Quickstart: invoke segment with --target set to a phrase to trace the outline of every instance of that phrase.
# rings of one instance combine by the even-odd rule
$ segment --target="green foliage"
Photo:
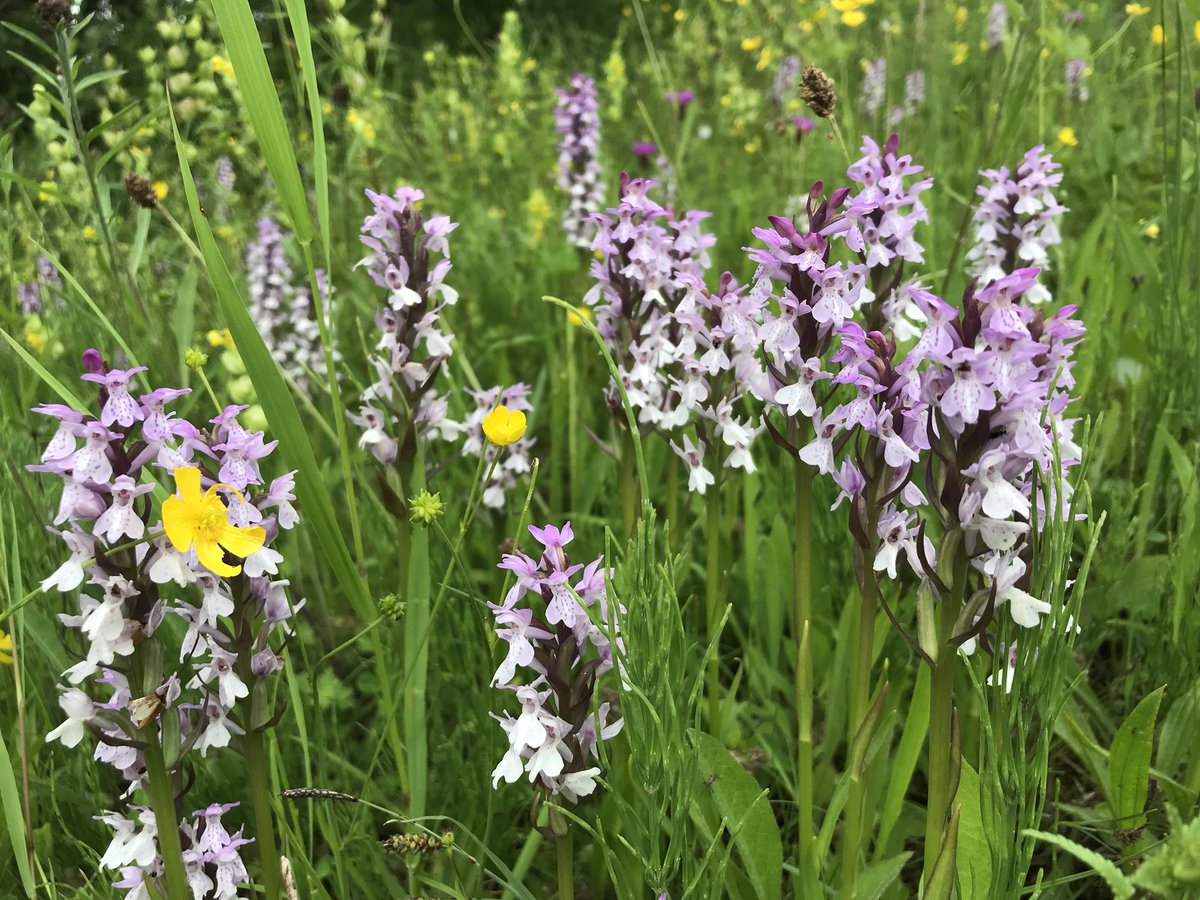
[[[714,267],[751,281],[744,248],[768,215],[792,210],[812,180],[837,185],[861,134],[885,138],[908,71],[924,69],[928,101],[896,123],[902,147],[935,178],[924,236],[933,288],[951,296],[964,287],[978,169],[1016,164],[1026,147],[1045,142],[1063,163],[1064,241],[1053,253],[1050,287],[1090,328],[1077,365],[1082,465],[1071,511],[1051,510],[1028,591],[1053,606],[1052,625],[1028,632],[997,610],[996,644],[959,665],[955,741],[964,754],[953,803],[955,851],[936,866],[925,896],[975,898],[1199,893],[1200,621],[1200,319],[1196,309],[1200,136],[1193,95],[1196,6],[1170,2],[1143,15],[1092,3],[1074,24],[1057,5],[1008,4],[1008,38],[986,49],[986,7],[944,2],[863,5],[861,25],[829,3],[546,4],[149,0],[48,31],[26,3],[0,31],[8,75],[0,90],[0,438],[4,589],[0,624],[20,648],[14,669],[0,662],[0,896],[117,897],[97,862],[111,836],[93,818],[120,791],[107,768],[41,738],[61,720],[54,685],[80,648],[57,618],[75,599],[29,590],[61,563],[61,544],[44,533],[59,499],[52,480],[26,472],[50,433],[28,407],[53,400],[96,412],[93,387],[77,380],[84,348],[149,366],[155,383],[192,387],[179,413],[204,422],[213,403],[247,403],[280,444],[268,478],[296,468],[302,525],[280,540],[293,589],[307,600],[272,699],[288,707],[265,750],[270,788],[317,786],[351,793],[362,802],[277,801],[278,834],[303,896],[550,896],[559,882],[545,801],[525,781],[493,790],[488,776],[505,746],[492,718],[509,698],[487,686],[500,654],[487,607],[507,589],[494,564],[511,544],[529,550],[524,524],[573,520],[578,547],[604,548],[624,640],[599,692],[626,719],[623,733],[601,744],[597,795],[572,809],[576,889],[613,897],[807,897],[810,883],[798,870],[797,667],[792,616],[792,461],[763,442],[755,475],[726,479],[714,530],[664,441],[640,443],[635,531],[623,528],[619,458],[627,427],[606,408],[607,363],[547,294],[574,309],[590,285],[588,263],[558,232],[565,200],[555,183],[554,89],[578,69],[598,79],[608,197],[622,173],[658,176],[627,152],[632,141],[654,139],[674,171],[679,208],[711,209]],[[479,483],[474,460],[436,446],[415,466],[379,467],[348,431],[343,399],[361,396],[379,290],[358,270],[364,187],[389,192],[402,183],[423,188],[427,212],[454,218],[455,354],[446,372],[451,416],[463,420],[474,405],[462,389],[530,382],[540,475],[523,507],[481,511],[458,546],[441,529],[459,519]],[[847,721],[858,601],[843,508],[827,514],[837,490],[818,480],[812,503],[813,829],[821,891],[838,892],[851,781],[864,798],[856,896],[885,900],[917,895],[928,784],[929,673],[882,613],[873,623],[873,726],[852,747]],[[302,390],[282,375],[248,312],[244,251],[264,215],[286,223],[286,251],[303,284],[325,270],[335,291],[319,337],[331,377]],[[838,84],[837,137],[826,121],[798,139],[790,119],[807,113],[794,89],[769,99],[786,55],[823,66]],[[197,768],[188,801],[247,800],[244,766],[213,753]],[[454,830],[459,851],[400,861],[379,852],[382,836],[421,828]],[[723,623],[713,643],[705,636],[706,540],[715,530]],[[868,116],[858,99],[864,61],[883,57],[889,69],[884,110]],[[447,515],[410,536],[404,505],[428,479]],[[718,658],[722,727],[706,729],[704,666]],[[156,183],[158,208],[136,208],[120,187],[129,171]],[[903,624],[915,621],[916,585],[887,586],[885,599]],[[1090,100],[1068,97],[1061,73],[1073,58],[1086,61]],[[17,287],[42,282],[41,311],[22,312]],[[682,116],[662,96],[685,88],[697,98]],[[191,346],[210,355],[202,376],[183,362]],[[1016,675],[1005,693],[1005,650],[1016,643]],[[37,273],[43,255],[62,278],[53,286]],[[216,179],[227,157],[233,189]]]

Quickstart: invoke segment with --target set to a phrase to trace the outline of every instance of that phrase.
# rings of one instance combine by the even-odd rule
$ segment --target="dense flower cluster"
[[[361,240],[372,252],[361,261],[376,284],[389,292],[385,303],[374,318],[381,334],[372,358],[377,379],[364,391],[358,413],[349,416],[363,431],[359,442],[383,464],[393,463],[401,449],[411,448],[417,438],[454,440],[461,427],[448,418],[447,398],[433,390],[438,375],[452,350],[453,335],[442,331],[441,315],[446,306],[457,303],[458,292],[444,281],[451,268],[448,237],[459,226],[446,216],[423,217],[420,207],[424,192],[412,187],[400,187],[392,197],[369,190],[365,193],[374,205],[374,212],[364,219]]]
[[[517,577],[501,604],[489,604],[495,619],[497,635],[508,649],[492,680],[492,685],[514,692],[522,707],[518,716],[492,714],[508,736],[509,748],[492,774],[493,785],[516,782],[525,774],[549,793],[574,804],[593,793],[601,768],[589,764],[597,755],[597,742],[613,738],[623,727],[623,718],[608,722],[610,706],[606,701],[593,710],[596,681],[614,667],[613,641],[620,641],[606,589],[607,571],[600,557],[585,565],[571,562],[565,549],[574,537],[570,522],[560,529],[553,525],[528,528],[543,550],[536,560],[518,550],[504,556],[499,566]],[[535,608],[520,603],[534,599],[542,615],[535,615]]]
[[[301,390],[307,390],[309,383],[309,371],[323,377],[326,371],[316,310],[308,287],[294,285],[292,269],[287,257],[282,233],[273,219],[265,217],[259,220],[257,239],[248,245],[245,257],[249,299],[249,311],[267,347],[284,372],[288,374]],[[321,296],[321,315],[326,315],[328,304],[328,282],[324,272],[318,269],[317,278]]]
[[[1041,144],[1028,151],[1014,174],[1006,167],[981,171],[985,181],[976,191],[982,199],[974,214],[975,232],[974,244],[968,255],[973,264],[973,271],[984,284],[1010,273],[1023,265],[1037,266],[1044,272],[1049,265],[1048,248],[1061,242],[1057,221],[1067,209],[1058,203],[1054,194],[1062,179],[1061,169]],[[1027,302],[1042,303],[1050,297],[1048,290],[1038,282],[1025,298]]]
[[[993,4],[989,10],[986,22],[986,46],[990,49],[1000,48],[1006,40],[1008,28],[1008,11],[1006,3],[1001,0]]]
[[[590,216],[602,208],[605,187],[602,181],[599,159],[600,121],[595,81],[580,72],[572,75],[569,88],[556,88],[555,122],[560,136],[558,166],[558,185],[568,194],[568,207],[563,219],[563,226],[572,243],[583,248],[590,246],[595,228]]]
[[[38,261],[36,277],[33,281],[18,283],[18,296],[21,313],[26,316],[36,315],[42,312],[49,298],[61,303],[58,293],[62,285],[61,277],[57,269],[47,256],[41,256]]]
[[[785,120],[789,102],[796,96],[801,68],[800,59],[794,55],[788,55],[781,62],[776,72],[767,95],[768,114],[775,123],[777,131],[786,126]]]
[[[1085,102],[1090,98],[1087,83],[1087,60],[1080,58],[1073,58],[1066,63],[1064,77],[1067,99],[1080,102]]]
[[[180,822],[184,868],[189,889],[195,899],[232,900],[238,896],[237,886],[248,882],[249,876],[240,856],[240,848],[253,841],[242,836],[242,828],[230,835],[220,819],[239,803],[213,805],[193,813],[194,820]],[[127,899],[141,900],[152,896],[147,888],[163,875],[162,861],[157,848],[157,823],[153,811],[136,806],[137,822],[117,813],[109,812],[96,818],[112,828],[116,835],[100,861],[103,867],[119,870],[122,878],[112,886],[128,890]]]
[[[1017,625],[1033,626],[1050,606],[1028,595],[1028,537],[1033,522],[1045,522],[1036,472],[1054,472],[1054,445],[1064,474],[1080,457],[1065,413],[1070,401],[1072,350],[1084,332],[1068,306],[1048,317],[1029,304],[1042,300],[1037,268],[1022,268],[969,288],[959,309],[910,280],[896,288],[897,303],[915,308],[911,350],[901,355],[894,336],[857,321],[868,263],[846,267],[830,260],[829,238],[839,236],[859,255],[873,243],[855,233],[855,221],[883,222],[894,207],[887,188],[851,194],[843,187],[823,201],[819,184],[810,194],[804,233],[788,219],[771,218],[772,228],[754,231],[766,247],[750,251],[773,301],[758,334],[769,377],[766,397],[812,439],[797,447],[777,430],[774,437],[840,486],[838,504],[850,500],[851,529],[872,570],[898,578],[901,559],[918,578],[937,583],[935,551],[925,529],[960,532],[985,588],[970,597],[976,620],[988,593],[994,606],[1007,604]],[[1023,198],[1036,198],[1038,212],[1048,207],[1049,163],[1035,147],[1022,170]],[[875,186],[908,168],[894,160],[879,169],[871,153],[866,171],[859,162],[857,181]],[[889,249],[902,258],[920,261],[920,246],[904,246],[911,222],[899,229],[903,240]],[[1053,499],[1069,509],[1069,483],[1064,492]]]
[[[598,330],[608,343],[631,401],[643,424],[668,428],[679,421],[666,370],[678,357],[684,336],[673,314],[688,295],[703,292],[703,276],[710,265],[708,250],[716,239],[700,231],[700,223],[710,214],[693,210],[680,217],[648,197],[653,181],[623,179],[619,205],[592,217],[598,230],[592,246],[596,256],[590,270],[595,283],[583,300],[595,310]],[[619,409],[619,397],[610,389],[610,407]]]
[[[304,602],[289,599],[287,580],[274,580],[284,557],[270,546],[277,535],[297,523],[291,472],[266,483],[259,466],[277,444],[240,425],[236,416],[247,407],[228,406],[203,429],[168,410],[188,389],[159,388],[135,395],[135,380],[145,368],[110,369],[96,351],[87,351],[84,380],[100,386],[98,417],[54,403],[33,409],[58,423],[38,463],[28,468],[61,480],[61,497],[51,530],[60,536],[70,557],[40,585],[44,591],[55,590],[78,597],[78,613],[59,616],[64,626],[79,632],[87,649],[82,659],[64,672],[68,683],[59,700],[67,719],[47,736],[74,748],[88,729],[98,738],[94,757],[116,768],[134,789],[146,786],[145,741],[160,742],[177,769],[188,752],[206,753],[226,746],[251,723],[242,698],[281,665],[275,646],[291,632],[290,620]],[[137,854],[131,856],[132,827],[112,822],[118,833],[107,859],[115,866],[140,868],[140,876],[123,867],[123,886],[137,891],[143,879],[156,877],[153,816],[142,811]],[[214,829],[212,843],[192,861],[201,868],[215,862],[224,873],[245,872],[235,860],[238,842],[218,844]],[[155,478],[174,478],[180,493],[163,502],[160,520],[151,497]],[[186,624],[179,646],[167,646],[175,630],[161,628],[169,615]],[[229,565],[225,548],[241,559],[241,565]],[[160,652],[139,651],[154,645]]]
[[[478,391],[468,391],[475,405],[463,424],[465,440],[462,450],[466,456],[484,456],[484,478],[491,474],[483,488],[482,503],[489,508],[504,509],[507,492],[516,485],[520,476],[530,471],[531,463],[530,455],[534,440],[526,434],[502,447],[487,439],[484,432],[484,420],[498,405],[513,411],[527,412],[532,408],[528,398],[531,389],[523,382],[504,389],[498,386]]]
[[[861,104],[864,115],[869,118],[876,116],[882,109],[885,101],[886,91],[886,59],[882,56],[868,62],[861,85]]]
[[[669,375],[676,406],[670,416],[660,424],[682,430],[680,443],[672,439],[671,446],[688,467],[688,489],[703,494],[715,480],[714,472],[722,466],[752,472],[756,469],[750,449],[758,431],[752,420],[739,416],[740,399],[747,392],[760,393],[765,383],[765,374],[758,356],[757,326],[763,315],[764,298],[759,292],[745,291],[727,271],[721,277],[717,292],[700,289],[686,294],[672,315],[682,335]],[[694,445],[686,429],[690,424],[697,438]],[[719,455],[704,462],[707,452],[717,453],[722,448]]]

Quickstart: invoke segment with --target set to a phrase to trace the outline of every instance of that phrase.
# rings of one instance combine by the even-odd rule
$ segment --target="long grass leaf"
[[[302,244],[310,243],[313,236],[312,221],[289,132],[253,14],[248,0],[213,0],[213,7],[238,84],[250,124],[253,129],[274,182],[278,197],[298,241]]]

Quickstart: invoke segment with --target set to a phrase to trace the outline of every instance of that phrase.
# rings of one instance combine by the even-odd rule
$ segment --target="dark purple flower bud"
[[[96,374],[103,374],[108,370],[104,359],[100,352],[92,347],[83,352],[81,359],[81,363],[84,370],[89,373]]]
[[[256,677],[263,678],[278,670],[281,665],[281,660],[268,645],[253,656],[250,664],[251,670]]]
[[[657,154],[658,150],[657,145],[651,141],[640,141],[632,144],[630,150],[643,163],[647,162]]]

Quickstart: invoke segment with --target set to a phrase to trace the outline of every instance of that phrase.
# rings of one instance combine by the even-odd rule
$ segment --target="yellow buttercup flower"
[[[232,64],[225,57],[218,55],[214,55],[211,59],[211,65],[214,73],[227,77],[233,76],[234,72]]]
[[[1128,3],[1125,7],[1126,14],[1136,17],[1144,15],[1151,11],[1150,7],[1137,3]]]
[[[211,347],[233,346],[233,341],[231,333],[228,328],[222,331],[214,330],[209,330],[206,334],[206,339]]]
[[[96,231],[94,227],[89,224],[82,229],[82,236],[87,240],[94,240],[96,237]]]
[[[1154,45],[1162,45],[1165,41],[1165,32],[1163,27],[1160,23],[1153,26],[1151,33],[1151,40]]]
[[[752,38],[747,38],[742,41],[740,46],[743,51],[750,52],[754,52],[761,48],[764,42],[762,37],[756,37]]]
[[[1196,20],[1193,31],[1195,40],[1200,44],[1200,20]]]
[[[1059,130],[1057,137],[1059,142],[1065,146],[1075,146],[1079,143],[1073,128],[1069,127],[1064,127]]]
[[[519,440],[524,434],[526,430],[526,418],[523,412],[519,410],[512,410],[502,405],[497,407],[483,419],[483,428],[485,435],[490,442],[498,446],[508,446]]]
[[[590,321],[594,318],[591,309],[586,306],[578,306],[575,311],[571,311],[567,313],[568,322],[577,327],[582,327],[585,320]]]
[[[11,654],[13,644],[11,636],[0,629],[0,664],[6,664],[11,665],[13,661]]]
[[[842,23],[852,28],[862,25],[867,16],[860,10],[851,10],[846,12],[842,13],[841,18]]]
[[[166,499],[162,507],[162,518],[166,535],[176,550],[182,553],[194,546],[199,562],[216,575],[230,578],[241,571],[241,566],[229,566],[224,560],[225,551],[243,559],[258,551],[265,543],[265,530],[257,526],[233,526],[228,522],[226,505],[217,492],[219,488],[229,486],[216,483],[205,492],[201,493],[201,476],[198,467],[176,467],[174,474],[178,493]]]
[[[1150,223],[1144,230],[1144,235],[1151,240],[1156,239],[1161,235],[1161,227],[1156,223]]]
[[[958,66],[965,62],[968,57],[969,49],[967,43],[958,42],[953,44],[952,43],[953,55],[951,62],[952,66]]]
[[[169,191],[169,187],[167,183],[163,181],[155,181],[152,186],[157,200],[161,201],[165,199]]]

